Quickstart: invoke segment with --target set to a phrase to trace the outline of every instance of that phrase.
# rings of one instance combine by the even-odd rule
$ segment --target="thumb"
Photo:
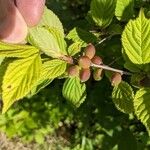
[[[23,42],[27,35],[27,26],[22,16],[14,4],[15,3],[11,0],[0,0],[0,39],[5,42],[14,43],[19,43]]]
[[[28,26],[32,27],[33,26],[37,25],[41,18],[43,13],[45,4],[45,0],[16,0],[15,3],[16,1],[16,5],[20,12],[24,18]]]

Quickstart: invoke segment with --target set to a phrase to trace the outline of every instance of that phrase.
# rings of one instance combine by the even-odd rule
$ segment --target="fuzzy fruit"
[[[94,56],[96,52],[94,45],[90,43],[85,49],[84,51],[85,55],[86,56],[90,59],[92,59]]]
[[[45,4],[45,0],[16,0],[16,2],[15,2],[17,7],[24,18],[25,22],[27,23],[27,25],[31,27],[37,25],[41,18],[43,13]]]
[[[91,64],[91,60],[86,56],[81,56],[79,59],[78,63],[80,67],[81,67],[85,69],[89,68]]]
[[[82,69],[80,72],[80,78],[81,82],[85,82],[88,81],[91,75],[91,72],[89,68],[87,69]]]
[[[122,80],[122,77],[120,73],[114,73],[111,78],[111,82],[112,86],[116,86],[120,84]]]
[[[69,76],[79,76],[79,66],[75,65],[76,66],[70,66],[67,71]]]
[[[94,56],[91,61],[93,62],[91,63],[98,65],[103,64],[102,58],[98,56]]]
[[[0,0],[0,12],[1,10],[0,17],[0,40],[5,41],[3,42],[14,43],[19,43],[23,42],[27,35],[27,26],[21,14],[20,13],[12,0]]]
[[[93,73],[93,77],[95,81],[100,81],[102,79],[103,75],[103,69],[97,68],[99,69],[95,69]]]

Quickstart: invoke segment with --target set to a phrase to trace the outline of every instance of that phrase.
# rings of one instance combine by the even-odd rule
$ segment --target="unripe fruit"
[[[80,67],[81,67],[85,69],[89,68],[91,64],[91,60],[86,56],[81,56],[79,59],[78,63]]]
[[[93,77],[95,81],[100,81],[102,79],[103,75],[103,69],[97,68],[99,69],[95,69],[93,73]]]
[[[80,72],[80,78],[81,82],[85,82],[88,81],[91,75],[91,72],[89,68],[87,69],[82,69]]]
[[[116,86],[120,84],[122,80],[122,77],[120,73],[114,73],[111,78],[111,82],[112,86]]]
[[[90,59],[92,59],[94,56],[96,52],[94,45],[90,43],[85,49],[84,51],[85,55],[86,56]]]
[[[98,56],[94,56],[91,61],[93,62],[91,63],[98,65],[103,64],[102,58]]]
[[[70,66],[67,71],[69,76],[79,76],[79,66],[75,65],[76,66]]]
[[[24,19],[20,13],[12,0],[0,0],[0,12],[1,10],[0,17],[0,40],[5,41],[3,42],[15,43],[19,43],[23,42],[27,35],[27,26],[24,20]]]
[[[28,26],[32,27],[33,26],[37,25],[41,18],[43,13],[45,4],[45,0],[16,0],[16,5],[18,8],[20,12],[24,18]]]

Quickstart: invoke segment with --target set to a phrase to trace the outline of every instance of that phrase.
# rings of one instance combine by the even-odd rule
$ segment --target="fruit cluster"
[[[90,43],[84,50],[83,55],[78,58],[78,62],[75,64],[72,57],[67,57],[69,56],[62,58],[70,64],[68,68],[67,72],[69,76],[78,76],[80,78],[81,82],[85,82],[89,80],[91,75],[91,71],[92,69],[92,73],[94,80],[99,81],[101,80],[103,76],[103,72],[104,72],[102,68],[98,67],[93,67],[93,63],[95,65],[103,65],[103,63],[102,58],[96,55],[96,50],[94,45]],[[122,80],[122,76],[121,74],[117,72],[113,72],[110,78],[110,79],[112,86],[115,86],[119,84]]]
[[[81,81],[81,82],[85,82],[88,81],[91,75],[91,64],[95,64],[99,65],[103,63],[101,58],[100,57],[95,55],[96,54],[96,50],[93,44],[90,43],[84,50],[83,55],[79,57],[78,62],[76,65],[69,66],[68,71],[68,75],[71,76],[79,76]],[[93,78],[97,81],[101,80],[102,76],[102,74],[103,70],[99,68],[94,68],[93,74]]]

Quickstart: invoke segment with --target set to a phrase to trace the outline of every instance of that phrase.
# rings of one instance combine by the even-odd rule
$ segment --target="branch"
[[[125,74],[123,75],[132,75],[132,73],[121,70],[113,68],[103,64],[101,65],[97,65],[92,63],[91,66],[91,67],[100,68],[102,69],[111,71],[120,73],[121,75]]]

